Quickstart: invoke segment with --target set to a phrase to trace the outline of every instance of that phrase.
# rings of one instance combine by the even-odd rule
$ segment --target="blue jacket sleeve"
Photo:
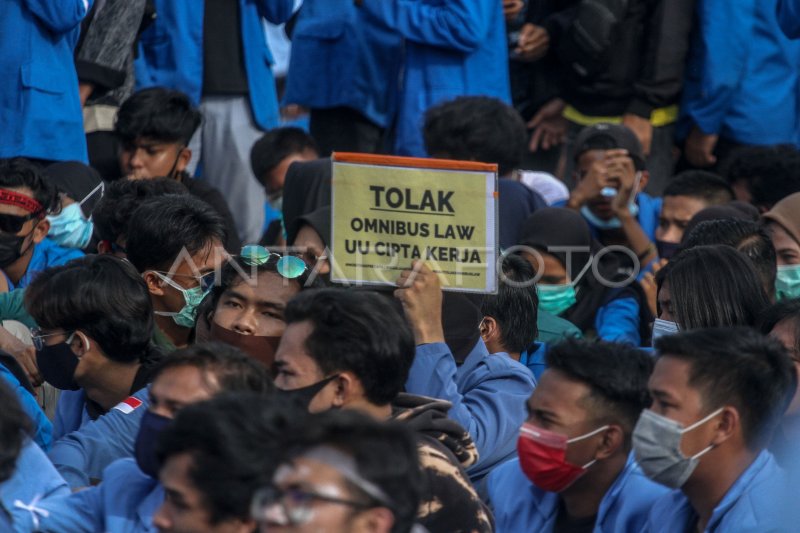
[[[638,347],[641,343],[641,337],[639,332],[640,324],[639,303],[633,298],[618,298],[599,308],[595,320],[595,328],[600,339],[607,341],[631,344]]]
[[[699,27],[698,38],[693,44],[696,48],[693,53],[699,55],[699,62],[695,64],[690,63],[689,78],[686,83],[700,83],[699,91],[692,91],[696,99],[684,100],[683,105],[687,115],[705,134],[717,134],[736,94],[736,90],[744,74],[756,18],[756,10],[757,0],[741,0],[734,2],[727,0],[700,0],[697,5]],[[692,67],[699,68],[698,72],[691,72]]]
[[[492,465],[505,458],[507,451],[502,446],[517,433],[524,417],[525,403],[535,385],[532,375],[525,367],[521,367],[520,372],[492,372],[484,365],[479,365],[473,372],[480,372],[481,376],[474,376],[470,381],[477,385],[463,395],[459,390],[456,381],[456,364],[446,343],[433,343],[418,346],[406,386],[407,392],[447,400],[453,404],[448,416],[465,427],[475,443],[479,453],[478,463],[470,468],[471,475],[478,465]]]
[[[39,533],[91,533],[104,531],[103,517],[104,517],[102,492],[102,485],[69,494],[51,497],[35,504],[37,519],[34,524],[33,513],[22,514],[16,511],[14,520],[15,530],[20,533],[28,533],[32,531]]]
[[[388,27],[395,30],[408,40],[423,44],[467,52],[475,51],[485,39],[490,29],[491,13],[492,9],[500,9],[500,3],[496,0],[451,0],[434,5],[425,0],[364,0],[362,7]]]
[[[21,385],[14,375],[0,364],[0,376],[14,392],[22,407],[33,423],[34,431],[33,439],[35,443],[45,451],[49,450],[52,444],[52,438],[53,428],[51,423],[44,413],[34,397]]]
[[[257,0],[258,4],[259,13],[270,22],[274,24],[282,24],[290,19],[294,11],[294,0]]]
[[[76,27],[86,15],[94,0],[62,0],[58,1],[48,0],[23,0],[23,4],[49,29],[55,33],[64,33],[69,31]]]
[[[109,464],[118,459],[133,456],[135,440],[138,432],[140,420],[147,408],[147,397],[148,389],[143,389],[132,396],[142,401],[141,405],[128,414],[115,408],[104,415],[56,441],[48,455],[56,468],[73,489],[90,485],[91,479],[101,479],[103,471]]]
[[[778,21],[783,31],[790,38],[795,39],[800,38],[800,0],[778,0]]]

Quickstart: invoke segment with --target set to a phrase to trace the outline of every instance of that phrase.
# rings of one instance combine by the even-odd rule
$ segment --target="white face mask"
[[[653,345],[657,339],[662,337],[676,334],[679,330],[678,326],[676,322],[664,320],[656,318],[653,325],[652,338]]]

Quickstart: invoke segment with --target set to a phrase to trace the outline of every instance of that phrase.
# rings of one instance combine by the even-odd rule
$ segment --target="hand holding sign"
[[[417,345],[439,342],[444,342],[444,336],[441,311],[442,307],[442,293],[439,278],[422,261],[413,261],[411,270],[403,270],[397,281],[398,288],[394,293],[395,297],[402,302],[407,317],[414,333]]]

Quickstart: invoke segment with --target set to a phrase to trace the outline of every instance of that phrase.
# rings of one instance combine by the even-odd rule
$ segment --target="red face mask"
[[[550,492],[560,492],[567,488],[583,475],[586,471],[596,460],[591,461],[582,467],[573,465],[567,462],[565,457],[568,444],[588,438],[606,429],[609,426],[604,426],[590,433],[571,439],[563,435],[543,429],[526,422],[521,428],[517,446],[520,465],[524,473],[537,487]]]

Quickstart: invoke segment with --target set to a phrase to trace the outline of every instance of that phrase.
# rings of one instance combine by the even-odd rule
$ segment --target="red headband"
[[[33,214],[37,214],[43,212],[44,210],[43,206],[36,200],[28,196],[6,189],[0,189],[0,204],[10,205],[19,207]]]

